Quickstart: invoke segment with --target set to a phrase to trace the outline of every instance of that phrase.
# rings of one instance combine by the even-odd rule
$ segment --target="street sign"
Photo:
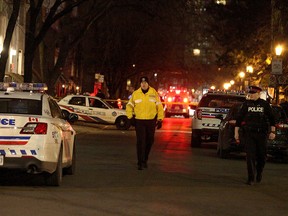
[[[277,75],[281,75],[282,73],[282,59],[277,58],[273,58],[275,59],[272,59],[272,69],[271,74]]]

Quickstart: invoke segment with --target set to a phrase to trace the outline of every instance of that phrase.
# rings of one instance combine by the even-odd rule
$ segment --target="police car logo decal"
[[[117,116],[117,112],[113,111],[112,114],[112,116]]]

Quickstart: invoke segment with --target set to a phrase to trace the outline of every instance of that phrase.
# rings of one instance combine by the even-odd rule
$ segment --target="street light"
[[[276,79],[275,88],[275,102],[277,106],[279,102],[279,81],[278,79],[281,74],[282,76],[282,56],[281,58],[282,53],[284,50],[282,45],[277,45],[275,48],[275,54],[276,54],[275,58],[272,59],[272,68],[271,75],[275,75]]]
[[[248,73],[248,86],[251,85],[252,85],[252,81],[253,67],[250,65],[249,64],[246,68],[246,72]]]

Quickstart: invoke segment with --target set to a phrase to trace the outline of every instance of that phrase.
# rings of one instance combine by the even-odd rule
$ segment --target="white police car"
[[[191,143],[191,147],[201,147],[202,141],[208,142],[209,141],[217,141],[219,133],[219,128],[221,119],[225,118],[231,107],[235,104],[241,103],[245,101],[246,96],[243,92],[225,91],[210,91],[204,95],[201,99],[195,111],[194,117],[192,119],[192,130]]]
[[[75,113],[79,116],[79,120],[89,122],[95,123],[110,124],[115,124],[118,130],[126,130],[130,128],[130,123],[126,115],[126,111],[124,110],[117,109],[113,107],[108,103],[102,99],[98,97],[85,95],[68,95],[58,102],[58,103],[63,110],[70,113]]]
[[[45,85],[37,83],[0,83],[0,169],[21,169],[33,174],[43,173],[47,184],[53,186],[60,186],[62,179],[62,168],[68,174],[73,174],[75,170],[75,137],[76,133],[68,121],[74,121],[78,119],[77,115],[64,116],[56,101],[51,97],[44,93],[34,93],[35,90],[42,91],[47,89]]]

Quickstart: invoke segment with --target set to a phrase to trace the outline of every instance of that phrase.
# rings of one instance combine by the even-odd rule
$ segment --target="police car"
[[[75,131],[67,120],[72,121],[76,121],[78,117],[75,115],[64,116],[60,108],[55,100],[47,94],[38,92],[47,90],[46,85],[37,83],[0,83],[0,169],[16,169],[25,170],[29,173],[36,174],[40,173],[44,174],[47,185],[56,186],[60,186],[62,179],[62,168],[68,174],[73,174],[75,170]]]
[[[203,140],[204,141],[217,141],[219,132],[219,128],[221,119],[225,118],[230,108],[235,104],[244,102],[246,96],[243,92],[227,91],[208,91],[201,99],[197,107],[193,118],[192,119],[192,130],[191,143],[191,147],[200,147]]]
[[[122,130],[126,130],[130,128],[130,123],[126,115],[126,111],[124,110],[117,109],[113,107],[108,103],[102,99],[98,97],[86,95],[68,95],[58,102],[58,103],[63,110],[68,113],[74,113],[78,114],[80,121],[92,122],[93,123],[112,124],[116,124],[117,129]]]

